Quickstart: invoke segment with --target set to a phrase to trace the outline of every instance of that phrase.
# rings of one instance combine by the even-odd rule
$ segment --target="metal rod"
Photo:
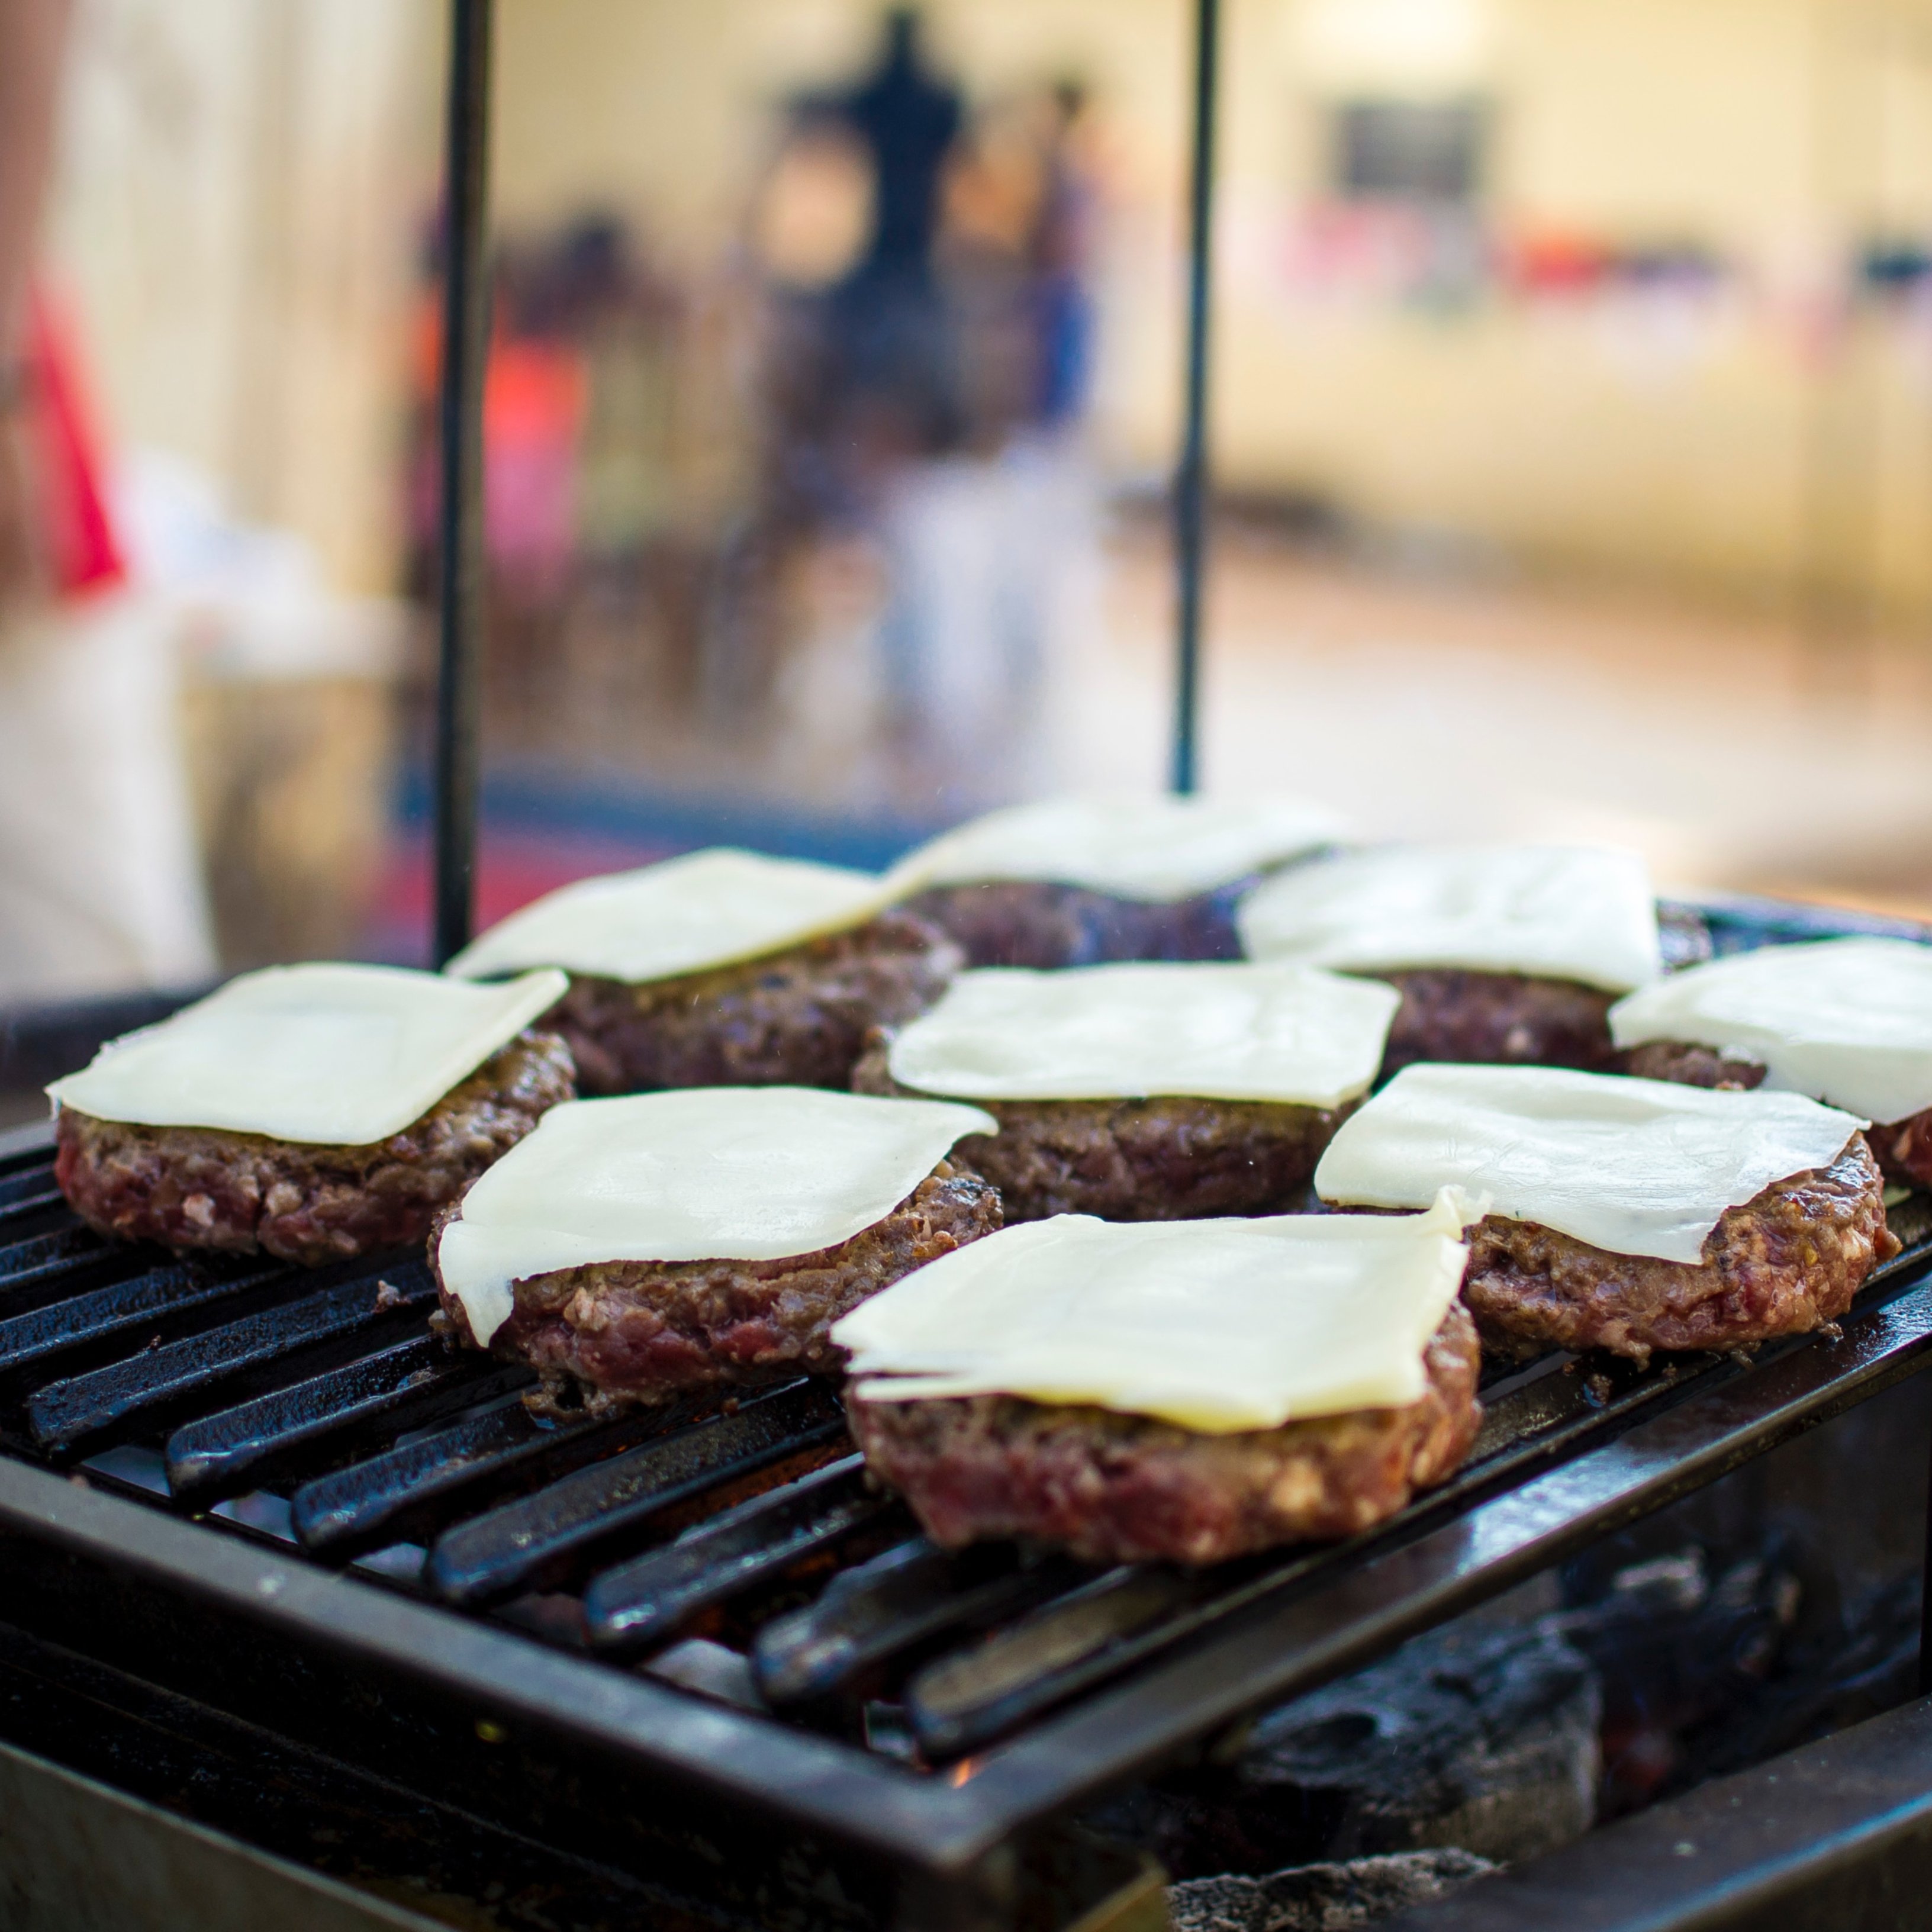
[[[1918,1693],[1922,1697],[1932,1696],[1932,1456],[1928,1456],[1927,1499],[1924,1520],[1925,1539],[1922,1556],[1922,1590],[1920,1641],[1918,1664]]]
[[[445,273],[439,410],[442,488],[440,512],[440,648],[435,741],[434,964],[440,967],[469,941],[472,928],[478,817],[483,567],[483,389],[489,330],[489,286],[487,260],[488,147],[494,0],[452,0],[446,128]]]
[[[1188,311],[1183,444],[1175,484],[1174,506],[1178,588],[1178,653],[1172,773],[1172,789],[1184,795],[1196,790],[1200,626],[1206,546],[1207,451],[1206,423],[1219,0],[1196,0],[1195,80],[1190,207]]]

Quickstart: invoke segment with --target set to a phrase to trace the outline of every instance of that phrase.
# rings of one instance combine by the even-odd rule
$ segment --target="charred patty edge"
[[[1007,1538],[1060,1548],[1094,1563],[1167,1560],[1196,1568],[1288,1542],[1343,1538],[1372,1528],[1458,1468],[1473,1446],[1480,1422],[1479,1342],[1468,1311],[1454,1304],[1425,1351],[1428,1392],[1414,1406],[1292,1421],[1276,1429],[1216,1436],[1155,1418],[1001,1395],[885,1401],[847,1391],[848,1419],[874,1477],[903,1496],[929,1536],[944,1547]]]
[[[1693,1264],[1613,1253],[1537,1223],[1490,1216],[1472,1230],[1462,1294],[1487,1340],[1535,1342],[1578,1351],[1598,1347],[1645,1364],[1654,1351],[1730,1350],[1817,1328],[1844,1312],[1874,1267],[1900,1251],[1885,1222],[1880,1171],[1862,1134],[1854,1133],[1832,1164],[1776,1180],[1747,1204],[1727,1210],[1705,1241],[1702,1260]]]
[[[1001,1217],[998,1192],[980,1178],[944,1160],[885,1216],[832,1247],[767,1260],[630,1261],[584,1264],[523,1278],[513,1283],[514,1310],[490,1342],[490,1354],[530,1364],[542,1379],[529,1405],[543,1413],[604,1413],[668,1401],[686,1390],[712,1385],[755,1386],[805,1373],[837,1374],[843,1359],[829,1341],[830,1327],[852,1308],[917,1268],[998,1228]],[[434,1325],[465,1347],[478,1347],[461,1303],[443,1284],[437,1254],[442,1228],[460,1216],[460,1202],[441,1216],[430,1246],[441,1305]]]
[[[311,1267],[422,1241],[437,1213],[532,1129],[548,1108],[575,1096],[572,1058],[563,1040],[545,1028],[531,1028],[501,1048],[410,1126],[379,1142],[352,1145],[300,1143],[223,1130],[119,1123],[62,1107],[56,1120],[56,1180],[76,1214],[98,1231],[115,1239],[152,1241],[177,1250],[258,1251]]]
[[[895,909],[860,924],[746,961],[640,984],[578,974],[548,1019],[572,1044],[584,1092],[604,1095],[706,1085],[789,1084],[845,1088],[872,1028],[902,1023],[926,1010],[943,994],[962,962],[959,949],[934,925]]]
[[[1178,1096],[1060,1100],[970,1100],[1000,1122],[998,1136],[972,1135],[957,1143],[954,1156],[999,1188],[1006,1221],[1011,1224],[1074,1212],[1118,1221],[1169,1220],[1298,1211],[1305,1205],[1307,1187],[1322,1154],[1358,1100],[1328,1109],[1303,1104]],[[874,1034],[853,1075],[854,1091],[891,1097],[953,1099],[902,1085],[890,1072],[890,1032]]]

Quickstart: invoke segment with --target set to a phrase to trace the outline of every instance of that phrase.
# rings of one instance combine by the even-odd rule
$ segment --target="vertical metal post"
[[[1184,436],[1174,494],[1178,597],[1178,656],[1172,778],[1172,790],[1185,795],[1196,789],[1199,639],[1206,544],[1207,488],[1206,422],[1219,0],[1196,0],[1195,69],[1190,208],[1188,305]]]
[[[1922,1697],[1932,1696],[1932,1455],[1928,1455],[1927,1505],[1924,1515],[1925,1543],[1922,1558],[1921,1636],[1918,1664],[1918,1693]]]
[[[490,303],[487,258],[488,160],[494,0],[452,0],[446,127],[445,256],[440,381],[440,643],[435,741],[434,964],[440,967],[467,943],[472,932],[478,806],[481,648],[484,582],[482,401]]]

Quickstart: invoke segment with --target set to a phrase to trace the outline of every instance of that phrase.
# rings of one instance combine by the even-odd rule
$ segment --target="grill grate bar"
[[[664,1640],[699,1612],[751,1588],[878,1518],[896,1505],[866,1484],[862,1457],[854,1454],[714,1516],[668,1544],[598,1575],[584,1597],[586,1635],[592,1646],[607,1649],[643,1648]]]
[[[907,1718],[927,1754],[941,1758],[974,1750],[1264,1596],[1305,1586],[1358,1559],[1364,1539],[1266,1556],[1196,1576],[1129,1568],[1112,1574],[964,1652],[940,1658],[917,1675],[906,1691]],[[1604,1438],[1696,1382],[1730,1368],[1726,1358],[1708,1356],[1659,1362],[1646,1372],[1623,1362],[1594,1364],[1589,1375],[1565,1371],[1565,1358],[1549,1357],[1544,1373],[1491,1402],[1472,1458],[1456,1475],[1368,1534],[1379,1545],[1398,1541],[1511,1480],[1521,1480],[1569,1450]]]
[[[0,1322],[0,1370],[16,1370],[61,1354],[111,1340],[128,1330],[262,1290],[286,1275],[286,1270],[218,1260],[172,1263]]]
[[[0,1205],[9,1204],[30,1195],[38,1195],[56,1188],[53,1160],[38,1150],[29,1156],[0,1162]]]
[[[424,1540],[444,1522],[488,1499],[531,1489],[674,1425],[664,1412],[628,1415],[611,1421],[581,1418],[553,1424],[538,1420],[520,1403],[488,1408],[441,1430],[302,1485],[291,1500],[296,1537],[311,1552],[338,1561],[398,1540]]]
[[[86,1227],[77,1225],[15,1240],[0,1248],[0,1304],[16,1313],[112,1280],[139,1273],[166,1258],[159,1250],[110,1244]]]
[[[368,1275],[345,1282],[310,1296],[176,1341],[98,1370],[50,1384],[30,1398],[26,1406],[29,1430],[41,1448],[58,1452],[145,1418],[156,1420],[250,1373],[268,1373],[291,1358],[327,1343],[346,1342],[392,1323],[392,1316],[420,1310],[436,1298],[434,1283],[422,1264],[413,1262],[391,1272],[383,1295]]]
[[[78,1220],[67,1208],[63,1195],[50,1182],[37,1190],[8,1191],[0,1194],[0,1231],[5,1231],[51,1215],[58,1215],[72,1224]]]
[[[526,1369],[472,1358],[458,1360],[436,1336],[419,1335],[312,1378],[186,1424],[170,1436],[165,1450],[170,1489],[178,1497],[196,1498],[264,1487],[334,1449],[338,1453],[380,1429],[385,1434],[428,1424],[526,1386],[532,1378]]]
[[[1069,1560],[1054,1556],[1030,1566],[1017,1561],[1010,1546],[985,1546],[954,1554],[917,1536],[834,1578],[814,1603],[774,1619],[760,1630],[752,1653],[754,1678],[761,1695],[773,1706],[818,1702],[850,1689],[866,1674],[948,1632],[1020,1612],[1077,1583],[1087,1573]]]
[[[448,1601],[485,1604],[538,1586],[601,1543],[639,1528],[672,1505],[843,1434],[844,1414],[836,1395],[821,1384],[805,1380],[743,1400],[732,1410],[576,1472],[535,1494],[500,1506],[443,1533],[433,1546],[424,1574],[434,1588]]]

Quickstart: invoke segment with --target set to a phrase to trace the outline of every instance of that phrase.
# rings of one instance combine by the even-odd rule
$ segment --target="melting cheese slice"
[[[1610,1010],[1612,1036],[1620,1048],[1667,1039],[1690,1042],[1764,1064],[1771,1086],[1806,1094],[1882,1122],[1896,1122],[1932,1106],[1932,946],[1874,937],[1766,947],[1683,970],[1630,994]]]
[[[878,1098],[794,1087],[684,1089],[560,1106],[471,1187],[440,1238],[437,1262],[444,1285],[463,1303],[477,1340],[485,1343],[511,1312],[516,1280],[578,1265],[626,1261],[765,1260],[807,1253],[845,1241],[890,1213],[965,1135],[998,1132],[997,1124],[978,1108],[943,1102]]]
[[[426,972],[368,965],[320,963],[272,968],[242,976],[166,1021],[107,1043],[88,1069],[54,1083],[47,1090],[57,1103],[103,1119],[152,1126],[187,1126],[256,1134],[302,1144],[360,1146],[379,1142],[409,1126],[563,994],[568,982],[560,971],[535,972],[506,984],[471,987]]]
[[[1333,1106],[1364,1093],[1377,1072],[1400,995],[1381,984],[1294,968],[1231,964],[1126,964],[1054,972],[996,969],[967,972],[956,980],[936,1008],[901,1030],[890,1048],[890,1069],[898,1083],[922,1092],[974,1099],[1015,1100],[1191,1096]]]
[[[776,859],[728,848],[694,853],[634,872],[581,880],[546,895],[493,928],[451,961],[448,971],[464,977],[486,977],[537,966],[560,967],[574,973],[638,985],[755,958],[869,920],[893,897],[876,875],[806,862]]]
[[[1456,1296],[1468,1252],[1460,1234],[1482,1210],[1448,1190],[1420,1216],[1306,1216],[1126,1225],[1069,1215],[1004,1229],[929,1264],[862,1304],[833,1327],[832,1340],[850,1351],[860,1394],[872,1400],[920,1400],[998,1392],[1049,1403],[1088,1403],[1216,1433],[1272,1428],[1292,1420],[1413,1404],[1426,1392],[1423,1352]]]
[[[1638,855],[1614,848],[1478,845],[1464,848],[1396,848],[1352,853],[1270,879],[1244,899],[1237,916],[1244,950],[1251,958],[1367,971],[1432,968],[1459,968],[1567,979],[1619,992],[1646,982],[1662,971],[1654,901],[1647,868]]]
[[[910,853],[889,874],[900,897],[935,886],[1006,880],[1054,882],[1147,902],[1173,902],[1192,897],[1328,844],[1342,835],[1342,821],[1322,808],[1294,799],[1102,796],[1057,799],[1001,809],[968,822]]]
[[[1354,1205],[1417,1208],[1450,1184],[1492,1196],[1496,1214],[1547,1226],[1612,1252],[1692,1264],[1726,1209],[1746,1203],[1774,1180],[1831,1164],[1864,1120],[1795,1094],[1717,1091],[1663,1082],[1548,1068],[1419,1064],[1409,1066],[1343,1124],[1317,1166],[1314,1184],[1324,1200]]]

